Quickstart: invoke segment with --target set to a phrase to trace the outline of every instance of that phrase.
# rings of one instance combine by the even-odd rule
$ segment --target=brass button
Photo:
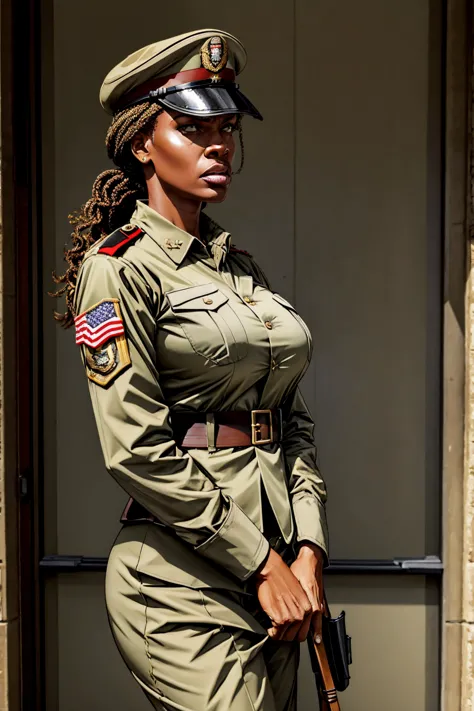
[[[244,299],[245,302],[250,305],[255,306],[256,304],[256,303],[251,297],[247,296],[245,296]]]
[[[273,324],[269,321],[266,321],[265,323],[265,327],[270,330],[273,328]]]
[[[135,226],[131,224],[127,224],[122,227],[122,230],[126,232],[130,232],[134,230],[135,228]]]
[[[209,298],[204,298],[203,300],[206,305],[210,305],[213,304],[213,299]]]
[[[271,366],[272,371],[273,371],[278,367],[276,362],[273,358]]]

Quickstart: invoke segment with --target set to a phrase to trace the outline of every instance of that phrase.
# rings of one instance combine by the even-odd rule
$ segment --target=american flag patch
[[[117,299],[104,300],[87,311],[75,318],[76,340],[77,345],[84,344],[93,348],[98,348],[112,337],[124,334],[124,329],[123,322],[120,316]]]

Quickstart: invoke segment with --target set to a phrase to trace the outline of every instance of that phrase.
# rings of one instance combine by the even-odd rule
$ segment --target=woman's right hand
[[[260,605],[272,622],[272,626],[268,631],[269,636],[275,640],[288,641],[297,640],[301,642],[305,640],[309,630],[312,616],[312,606],[306,594],[297,579],[278,553],[271,549],[263,567],[255,573],[255,582],[257,595]]]

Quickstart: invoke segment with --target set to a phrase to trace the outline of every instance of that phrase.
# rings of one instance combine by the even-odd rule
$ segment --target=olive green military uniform
[[[270,289],[260,269],[248,254],[231,247],[231,236],[202,214],[198,239],[180,230],[139,200],[130,223],[95,245],[87,252],[78,275],[75,297],[76,342],[80,345],[106,465],[113,477],[155,520],[124,525],[111,551],[106,577],[106,600],[113,636],[126,663],[156,709],[183,711],[294,711],[299,644],[269,640],[251,577],[267,556],[270,544],[290,562],[295,541],[311,541],[326,551],[325,488],[317,467],[312,422],[297,388],[311,358],[311,335],[292,305]],[[141,101],[157,101],[164,109],[204,117],[233,113],[263,118],[234,81],[246,64],[245,50],[237,38],[218,30],[198,30],[145,47],[128,57],[105,77],[100,96],[103,107],[112,114]],[[282,437],[270,437],[270,443],[217,447],[216,414],[278,409],[282,410]],[[202,448],[184,446],[172,426],[182,412],[205,414],[207,435]]]
[[[268,288],[263,275],[249,255],[231,250],[231,237],[203,214],[201,224],[201,242],[171,224],[140,201],[130,222],[145,233],[119,257],[98,252],[101,242],[88,251],[79,274],[76,295],[76,313],[93,313],[98,303],[113,303],[123,322],[125,334],[113,337],[103,349],[81,346],[106,466],[120,485],[163,524],[147,523],[122,528],[111,553],[107,573],[107,603],[113,634],[124,659],[157,708],[202,711],[210,709],[274,711],[293,708],[297,654],[297,644],[271,642],[249,609],[252,600],[246,582],[268,554],[268,542],[263,533],[262,491],[266,494],[285,543],[308,539],[326,550],[325,488],[317,468],[312,422],[297,388],[311,356],[311,336],[292,305]],[[282,407],[285,422],[282,443],[241,448],[180,450],[173,439],[169,413],[187,410],[211,412]]]

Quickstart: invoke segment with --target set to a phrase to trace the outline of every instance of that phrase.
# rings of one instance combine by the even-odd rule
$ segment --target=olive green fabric
[[[155,709],[162,711],[294,711],[296,707],[296,677],[299,655],[299,643],[271,641],[249,610],[255,603],[254,597],[232,590],[215,580],[215,588],[174,585],[150,575],[157,549],[165,551],[172,564],[181,565],[181,552],[187,560],[190,552],[180,551],[184,544],[173,540],[172,534],[151,524],[128,526],[121,531],[113,547],[109,560],[106,579],[106,599],[112,633],[123,658]]]
[[[167,38],[142,48],[128,56],[108,73],[104,80],[100,90],[100,103],[108,113],[113,113],[115,106],[122,95],[154,77],[167,76],[183,71],[201,67],[200,49],[206,39],[215,36],[224,37],[227,43],[229,54],[226,66],[234,70],[237,75],[244,69],[247,59],[246,51],[240,41],[232,35],[224,31],[213,29],[203,29],[186,33],[175,37]]]
[[[79,272],[74,306],[79,315],[105,299],[118,299],[131,364],[112,372],[105,387],[89,379],[90,392],[107,469],[124,489],[186,543],[195,556],[211,561],[212,568],[245,582],[267,556],[268,543],[262,532],[262,485],[286,542],[309,540],[328,552],[325,510],[326,489],[317,467],[312,422],[297,386],[308,365],[312,349],[310,332],[291,304],[268,288],[264,275],[250,256],[230,250],[231,237],[203,214],[201,222],[201,242],[168,222],[140,200],[131,221],[146,233],[119,257],[98,253],[100,242],[88,251]],[[284,426],[281,444],[220,449],[214,452],[203,449],[181,450],[173,439],[169,412],[194,410],[205,412],[275,408],[283,409]],[[85,368],[93,377],[90,347],[81,346]]]

